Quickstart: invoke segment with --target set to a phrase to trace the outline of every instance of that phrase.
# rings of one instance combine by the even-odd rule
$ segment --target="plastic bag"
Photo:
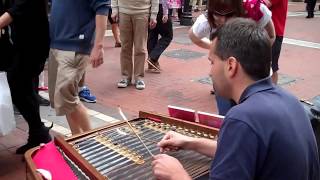
[[[16,125],[11,97],[11,95],[9,87],[7,80],[6,73],[4,72],[0,72],[0,136],[3,136],[8,134],[13,130],[15,129]]]

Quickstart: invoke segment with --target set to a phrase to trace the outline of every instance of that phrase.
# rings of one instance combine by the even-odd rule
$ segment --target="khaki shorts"
[[[66,51],[54,49],[50,49],[49,57],[48,72],[48,76],[49,96],[52,109],[53,107],[56,111],[56,115],[60,116],[68,114],[74,111],[74,109],[80,102],[78,94],[78,85],[84,73],[86,68],[89,61],[89,56],[84,54],[80,54],[72,51]]]

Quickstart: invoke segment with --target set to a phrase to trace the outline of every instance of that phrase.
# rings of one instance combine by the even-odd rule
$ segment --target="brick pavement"
[[[99,103],[105,105],[114,106],[121,105],[124,109],[132,114],[137,114],[139,110],[143,110],[156,111],[162,113],[167,113],[167,105],[171,104],[208,112],[217,112],[214,97],[208,93],[212,87],[207,84],[202,84],[197,82],[198,79],[206,77],[209,71],[209,64],[207,60],[207,51],[189,43],[186,35],[188,27],[174,30],[174,40],[166,51],[167,54],[175,50],[189,50],[204,53],[204,55],[200,57],[187,60],[182,60],[164,55],[160,58],[160,63],[163,70],[162,74],[145,74],[146,89],[142,91],[138,91],[132,86],[125,89],[117,89],[116,84],[120,77],[120,68],[119,57],[120,49],[116,49],[112,48],[113,42],[112,36],[106,39],[106,62],[98,69],[94,70],[90,69],[87,76],[88,83],[98,98]],[[319,49],[313,48],[309,48],[295,45],[283,44],[283,48],[280,60],[280,84],[283,77],[289,77],[294,79],[293,83],[282,85],[287,89],[300,98],[304,98],[309,99],[320,94],[319,67]],[[313,42],[320,43],[320,38],[319,34],[320,22],[319,17],[312,19],[305,19],[304,8],[304,3],[290,3],[289,7],[289,11],[300,15],[288,17],[286,32],[285,38],[295,39]]]

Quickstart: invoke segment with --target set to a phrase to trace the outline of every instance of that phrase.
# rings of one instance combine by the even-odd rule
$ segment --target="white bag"
[[[3,136],[8,134],[13,130],[15,129],[16,125],[11,97],[11,95],[9,87],[7,80],[6,73],[4,72],[0,72],[0,136]]]

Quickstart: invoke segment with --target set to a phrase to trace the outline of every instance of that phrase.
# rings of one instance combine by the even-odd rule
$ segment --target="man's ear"
[[[238,60],[237,62],[236,58],[232,57],[230,57],[227,59],[226,68],[228,77],[232,78],[236,75],[238,71],[239,65]]]

